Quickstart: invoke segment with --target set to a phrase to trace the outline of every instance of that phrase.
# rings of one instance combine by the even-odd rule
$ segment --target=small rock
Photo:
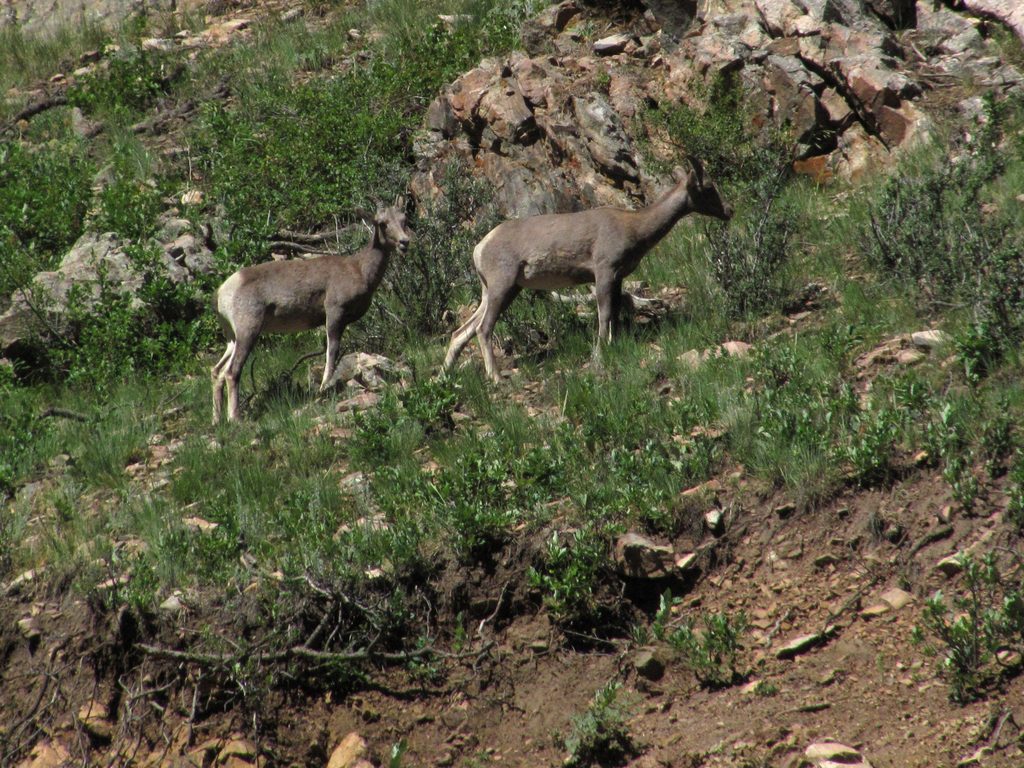
[[[805,751],[805,756],[812,761],[816,768],[871,768],[871,764],[857,750],[837,742],[817,742],[808,746]]]
[[[280,17],[281,21],[287,23],[295,20],[299,18],[303,15],[304,11],[302,8],[296,7],[297,8],[292,8],[284,12]]]
[[[915,601],[915,597],[908,592],[897,587],[893,587],[885,592],[880,596],[881,600],[891,606],[894,610],[898,610]]]
[[[626,34],[616,34],[600,39],[593,44],[593,50],[597,55],[608,56],[615,55],[623,52],[632,39],[630,35]]]
[[[71,757],[68,751],[62,744],[44,741],[35,745],[29,754],[28,760],[20,764],[24,768],[59,768],[71,764]]]
[[[29,641],[33,641],[37,639],[42,635],[36,617],[32,616],[28,616],[17,621],[17,626],[22,635]]]
[[[169,39],[161,38],[146,38],[141,41],[141,46],[144,51],[167,52],[174,48],[174,41]]]
[[[656,681],[660,679],[664,675],[665,667],[664,663],[656,649],[652,648],[642,648],[635,654],[633,662],[635,669],[639,675],[649,680]]]
[[[99,741],[107,742],[112,739],[114,727],[110,720],[111,714],[108,707],[102,701],[94,700],[82,706],[78,714],[78,719],[88,734]]]
[[[704,519],[707,529],[716,536],[721,534],[724,529],[724,521],[722,513],[720,509],[712,509],[705,514]]]
[[[327,768],[354,768],[365,755],[368,748],[366,741],[356,732],[351,732],[343,738],[333,751],[327,764]]]
[[[174,614],[178,614],[183,610],[184,606],[180,598],[182,594],[180,590],[175,590],[169,597],[160,604],[159,609],[165,613]]]
[[[686,553],[677,558],[675,562],[675,566],[678,570],[683,571],[689,570],[695,568],[698,557],[698,555],[695,551],[690,553]]]
[[[911,335],[911,339],[914,345],[918,347],[931,350],[950,342],[950,336],[941,330],[933,329],[929,330],[916,332]]]
[[[830,553],[825,553],[820,555],[814,559],[813,563],[816,568],[824,568],[839,563],[839,558]]]
[[[218,762],[222,763],[226,762],[230,757],[239,758],[251,762],[255,760],[258,755],[258,751],[254,743],[246,739],[234,738],[228,741],[221,750],[218,756]]]
[[[906,350],[901,350],[896,353],[895,359],[898,364],[906,366],[914,365],[925,359],[926,355],[918,350],[910,349]]]
[[[11,581],[6,588],[6,594],[12,595],[20,591],[23,587],[31,582],[36,578],[37,572],[34,568],[20,574]]]
[[[754,679],[756,680],[751,680],[740,687],[740,693],[746,695],[751,695],[756,693],[761,681]]]
[[[197,206],[202,204],[204,200],[204,195],[202,191],[197,189],[193,189],[185,192],[181,197],[181,203],[184,205],[192,205]]]
[[[181,521],[186,527],[195,532],[210,534],[219,527],[218,523],[208,521],[202,518],[193,516],[185,518]]]
[[[365,410],[376,406],[380,400],[380,395],[376,392],[368,391],[364,391],[352,397],[339,401],[336,406],[336,411],[339,413],[350,411],[356,411]]]
[[[804,635],[795,638],[776,650],[775,654],[777,658],[787,660],[803,654],[824,643],[835,631],[835,627],[829,627],[823,632]]]
[[[543,640],[534,640],[529,645],[530,650],[535,653],[545,653],[550,650],[550,646],[548,642]]]
[[[963,569],[962,556],[960,552],[955,554],[948,556],[939,561],[935,566],[935,570],[939,571],[948,577],[952,577],[960,573]]]
[[[235,19],[229,20],[221,24],[222,28],[230,32],[244,30],[251,26],[252,22],[251,20],[243,18],[239,18]]]
[[[750,344],[740,341],[726,341],[717,348],[718,355],[731,357],[744,358],[748,356],[753,348]]]
[[[788,518],[791,514],[795,512],[797,508],[795,503],[789,502],[776,506],[773,511],[775,515],[781,519]]]
[[[891,606],[885,603],[879,603],[862,610],[860,614],[861,617],[869,620],[883,615],[892,611]]]
[[[665,577],[677,567],[675,553],[671,547],[658,544],[647,538],[635,533],[626,533],[617,540],[615,548],[615,562],[620,573],[628,577],[649,579]]]

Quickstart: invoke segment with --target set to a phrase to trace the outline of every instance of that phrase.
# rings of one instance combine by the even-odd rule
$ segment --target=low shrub
[[[950,699],[963,704],[979,697],[1007,670],[1003,668],[1001,652],[1013,651],[1019,654],[1024,647],[1024,583],[1004,577],[993,552],[978,560],[969,555],[962,555],[959,562],[963,570],[963,592],[947,597],[941,590],[926,601],[922,619],[927,631],[941,642],[941,670],[949,685]]]
[[[618,765],[632,753],[634,749],[627,725],[628,712],[620,700],[622,684],[616,681],[611,681],[597,691],[586,711],[573,717],[569,734],[563,739],[564,747],[569,753],[564,765],[582,768],[595,765]]]
[[[693,622],[688,621],[668,635],[668,642],[679,653],[683,665],[693,671],[701,685],[710,688],[719,688],[731,685],[743,678],[737,667],[737,655],[740,648],[740,637],[747,627],[747,616],[741,611],[734,618],[725,613],[703,613],[700,618],[701,629],[696,629]]]

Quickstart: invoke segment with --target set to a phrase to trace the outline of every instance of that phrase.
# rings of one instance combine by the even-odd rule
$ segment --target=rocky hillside
[[[1024,19],[1013,1],[743,0],[525,3],[295,2],[150,6],[148,17],[44,59],[28,74],[12,70],[51,7],[8,1],[18,56],[0,55],[8,87],[0,125],[0,709],[0,766],[133,765],[184,768],[611,765],[647,768],[1017,767],[1024,763],[1024,396],[1020,387],[1024,270]],[[738,211],[727,229],[689,216],[640,267],[628,330],[606,350],[591,351],[595,317],[583,293],[515,303],[499,327],[502,383],[485,382],[475,352],[452,376],[435,377],[450,332],[475,298],[469,251],[496,220],[530,214],[650,203],[689,154],[700,157]],[[345,335],[346,356],[334,390],[316,396],[317,370],[302,373],[304,337],[265,341],[244,379],[243,422],[211,429],[208,368],[223,348],[207,304],[216,284],[244,263],[355,249],[368,208],[409,191],[416,241],[379,290],[371,313]],[[107,23],[134,8],[115,2],[87,9]]]

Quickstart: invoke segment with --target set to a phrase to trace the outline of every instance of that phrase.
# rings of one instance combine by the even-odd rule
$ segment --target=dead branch
[[[374,661],[397,663],[432,657],[455,660],[479,655],[480,651],[464,652],[453,654],[439,650],[430,645],[410,651],[396,652],[375,651],[372,644],[356,651],[340,652],[316,650],[303,645],[293,646],[283,650],[257,656],[261,661],[269,663],[281,663],[296,659],[310,661],[322,664]],[[235,654],[210,654],[198,652],[182,651],[139,643],[134,647],[152,658],[196,664],[207,667],[225,667],[237,662],[243,655],[250,658],[255,654],[242,650]]]
[[[321,255],[325,255],[333,252],[326,251],[321,247],[317,247],[296,242],[283,240],[273,240],[268,242],[272,248],[294,253]]]
[[[68,101],[65,93],[61,92],[52,95],[28,105],[12,117],[9,124],[4,130],[8,130],[22,120],[27,120],[42,112],[55,107],[66,105]]]
[[[83,414],[59,407],[48,407],[40,413],[39,418],[42,419],[56,417],[82,422],[88,422],[89,418]]]

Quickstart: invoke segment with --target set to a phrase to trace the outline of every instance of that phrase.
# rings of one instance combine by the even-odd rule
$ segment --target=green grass
[[[19,25],[5,24],[0,30],[0,92],[6,93],[10,88],[22,88],[61,72],[66,72],[78,66],[79,57],[88,51],[101,49],[109,39],[109,33],[94,23],[87,22],[79,24],[71,24],[60,27],[52,33],[40,35],[27,35]],[[10,109],[5,103],[4,110]]]
[[[164,79],[174,60],[133,54],[76,90],[75,102],[106,126],[102,139],[87,149],[69,135],[66,112],[46,117],[28,143],[0,146],[0,258],[7,289],[55,261],[91,220],[129,239],[151,309],[140,310],[108,284],[102,314],[79,305],[73,334],[50,354],[49,380],[0,380],[0,577],[42,565],[54,581],[148,613],[175,588],[224,601],[254,589],[279,645],[308,636],[311,606],[365,605],[339,625],[335,648],[380,640],[386,648],[406,648],[439,631],[424,612],[443,573],[494,572],[511,552],[524,559],[525,597],[568,632],[624,634],[629,624],[609,554],[618,533],[634,529],[669,538],[700,531],[700,512],[680,492],[736,468],[766,497],[778,491],[810,509],[849,489],[886,488],[903,472],[937,472],[953,502],[971,510],[1003,472],[1011,472],[1015,514],[1022,518],[1021,418],[1019,297],[1000,305],[1000,270],[984,269],[970,291],[933,294],[932,278],[953,269],[948,240],[928,241],[917,262],[880,251],[871,226],[943,178],[935,153],[907,159],[884,190],[820,188],[778,175],[751,155],[724,183],[738,204],[729,229],[687,219],[647,257],[637,275],[654,289],[683,287],[682,304],[654,323],[632,325],[594,356],[595,316],[523,294],[502,318],[495,336],[518,370],[496,387],[484,380],[477,353],[450,377],[434,378],[458,305],[477,300],[467,252],[495,218],[485,191],[457,167],[449,169],[443,201],[417,213],[417,245],[392,271],[367,317],[344,336],[343,349],[385,351],[410,367],[408,382],[384,388],[380,405],[356,416],[335,412],[335,397],[318,398],[304,368],[288,373],[301,354],[322,347],[320,334],[263,339],[243,380],[244,421],[211,429],[208,367],[223,348],[210,314],[195,315],[216,282],[242,264],[266,257],[269,235],[282,228],[316,229],[358,220],[361,209],[405,187],[411,137],[437,88],[487,55],[510,49],[525,4],[390,1],[319,26],[261,21],[246,44],[204,54],[190,74]],[[233,237],[216,253],[220,274],[182,290],[157,279],[147,238],[165,198],[181,192],[184,179],[208,192],[207,210],[185,212],[203,218],[216,208]],[[977,188],[964,197],[937,197],[908,231],[960,206],[952,221],[963,230],[980,224],[982,202],[995,205],[1001,254],[1019,241],[1024,220],[1015,199],[1024,177],[1024,154],[1012,145],[996,166],[978,160]],[[207,107],[186,133],[187,158],[161,157],[129,129],[159,98],[178,99],[191,89],[208,89],[222,77],[232,89],[232,101]],[[915,365],[881,370],[864,398],[855,361],[886,338],[937,324],[954,334],[955,344]],[[648,116],[650,126],[712,148],[720,140],[739,152],[745,139],[730,92],[721,91],[705,110]],[[676,639],[717,683],[734,680],[738,628],[718,617],[721,649],[702,647],[698,629]],[[738,338],[754,344],[752,355],[688,365],[682,355]],[[793,303],[810,280],[826,286],[819,308],[797,321]],[[472,14],[453,28],[435,21],[437,12]],[[107,168],[108,184],[95,197],[89,187],[99,168]],[[84,416],[40,416],[52,405]],[[129,581],[97,592],[99,583],[125,574]],[[382,33],[349,39],[349,27]],[[1011,138],[1021,118],[1004,114]],[[921,471],[908,459],[927,450]]]

